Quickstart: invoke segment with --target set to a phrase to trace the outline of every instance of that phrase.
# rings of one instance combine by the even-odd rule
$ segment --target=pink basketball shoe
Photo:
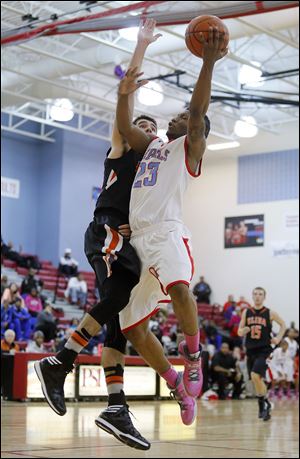
[[[183,375],[183,380],[186,392],[192,397],[198,397],[201,393],[203,382],[203,377],[201,363],[201,352],[199,352],[199,356],[196,358],[191,357],[188,351],[188,349],[185,341],[181,341],[179,345],[179,354],[183,357],[184,361],[184,367],[185,367]]]
[[[191,425],[193,422],[197,414],[197,404],[195,399],[189,396],[186,392],[183,381],[183,373],[179,371],[175,389],[171,387],[167,384],[168,388],[172,391],[170,393],[170,397],[176,400],[180,406],[181,416],[182,422],[186,425]]]

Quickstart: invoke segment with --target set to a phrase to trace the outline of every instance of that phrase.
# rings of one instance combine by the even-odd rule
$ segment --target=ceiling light
[[[251,66],[247,65],[242,65],[240,69],[239,76],[239,80],[240,84],[255,87],[261,86],[265,83],[261,79],[262,72],[259,68],[255,68]],[[260,67],[261,65],[260,63],[253,61],[250,62],[257,67]]]
[[[60,99],[57,99],[53,102],[50,108],[50,116],[53,120],[60,121],[69,121],[73,118],[74,114],[73,110],[73,106],[72,102],[68,99],[64,98]]]
[[[242,116],[240,120],[236,121],[234,128],[234,132],[238,137],[249,138],[256,136],[258,131],[255,118],[251,116]]]
[[[220,150],[235,148],[236,148],[240,146],[240,143],[236,141],[232,141],[232,142],[221,143],[208,145],[207,147],[208,149],[213,151]]]
[[[138,99],[141,104],[146,105],[152,106],[159,105],[161,104],[164,98],[163,94],[163,90],[162,86],[158,83],[154,81],[150,81],[145,87],[140,87],[138,95]]]
[[[168,137],[166,135],[166,129],[159,129],[157,132],[157,136],[162,139],[165,143],[168,142]]]
[[[125,39],[129,41],[135,41],[137,40],[137,36],[139,29],[139,27],[132,27],[128,28],[120,29],[119,32],[120,36]]]

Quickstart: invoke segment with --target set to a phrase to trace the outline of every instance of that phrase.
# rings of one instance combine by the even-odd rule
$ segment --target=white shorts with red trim
[[[120,323],[122,331],[126,331],[142,322],[157,312],[159,300],[166,299],[169,290],[174,284],[183,283],[189,286],[194,272],[194,265],[191,253],[190,237],[190,233],[184,225],[174,222],[153,226],[144,231],[140,231],[134,234],[130,242],[135,249],[141,261],[142,267],[142,272],[139,284],[132,290],[129,303],[120,313]]]

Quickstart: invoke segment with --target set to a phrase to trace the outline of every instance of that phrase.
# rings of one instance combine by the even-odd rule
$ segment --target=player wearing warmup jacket
[[[157,368],[156,355],[149,350],[147,358],[145,356],[146,338],[149,316],[156,311],[156,302],[162,292],[170,295],[176,316],[186,339],[179,345],[179,352],[183,356],[185,364],[183,379],[185,390],[193,400],[200,394],[202,386],[201,355],[197,311],[195,301],[189,291],[189,286],[193,273],[193,262],[191,253],[190,234],[182,219],[182,210],[184,193],[190,183],[200,177],[202,157],[206,146],[206,138],[209,132],[209,121],[206,115],[210,100],[212,75],[215,62],[227,54],[227,49],[222,46],[223,37],[217,29],[210,28],[208,42],[201,35],[201,41],[204,47],[202,67],[192,95],[189,110],[176,116],[169,124],[167,135],[170,141],[165,145],[160,138],[152,141],[132,124],[128,115],[128,96],[148,81],[136,81],[141,75],[136,68],[131,67],[120,84],[117,111],[117,119],[121,133],[136,151],[144,154],[143,158],[133,185],[130,204],[130,225],[132,232],[131,243],[136,250],[141,260],[142,268],[140,283],[133,289],[129,304],[120,312],[120,324],[123,332],[132,343],[135,339],[135,348],[148,362],[153,368]],[[196,410],[196,404],[189,401],[189,409],[191,413]]]
[[[129,242],[130,231],[128,225],[129,203],[132,184],[142,155],[132,150],[120,134],[115,123],[113,128],[112,145],[106,157],[102,191],[97,201],[93,220],[85,233],[85,253],[96,274],[101,301],[85,316],[64,347],[55,357],[46,358],[34,365],[42,386],[43,392],[51,408],[59,415],[64,415],[66,411],[63,387],[67,373],[72,370],[74,361],[81,350],[100,330],[103,324],[107,324],[107,333],[102,356],[102,363],[105,373],[108,392],[108,408],[97,417],[96,424],[122,442],[132,447],[145,450],[150,449],[150,444],[134,427],[130,418],[123,390],[123,378],[126,340],[120,331],[118,313],[128,303],[131,290],[138,283],[140,275],[140,262],[135,251]],[[154,34],[155,21],[150,19],[140,26],[137,45],[131,60],[131,65],[141,65],[147,47],[160,36]],[[142,115],[135,120],[135,125],[151,138],[156,134],[157,128],[155,119]],[[131,114],[133,111],[133,97],[130,102]]]
[[[267,388],[264,382],[267,368],[267,362],[266,362],[273,350],[271,344],[278,346],[282,339],[286,329],[284,321],[276,312],[269,309],[263,305],[266,295],[265,289],[258,287],[253,290],[252,298],[253,296],[254,306],[243,311],[238,331],[238,336],[246,336],[245,345],[246,349],[248,373],[254,385],[256,394],[258,398],[259,412],[257,416],[267,422],[271,417],[270,412],[272,408],[267,396]],[[274,321],[281,327],[276,337],[272,337],[272,323]]]

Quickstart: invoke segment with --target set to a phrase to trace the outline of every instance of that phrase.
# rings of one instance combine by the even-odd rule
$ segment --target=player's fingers
[[[220,36],[218,28],[215,27],[213,31],[213,43],[218,49],[219,45]]]
[[[208,38],[208,42],[209,46],[212,46],[214,41],[214,29],[211,27],[209,27]]]
[[[199,39],[200,43],[205,44],[206,42],[205,37],[204,39],[204,35],[201,31],[199,34]]]
[[[143,81],[138,81],[137,84],[137,88],[141,88],[140,87],[145,85],[149,83],[149,81],[147,80],[141,80]]]

